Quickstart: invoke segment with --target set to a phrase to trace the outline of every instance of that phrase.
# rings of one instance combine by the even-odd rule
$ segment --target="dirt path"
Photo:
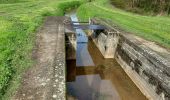
[[[57,100],[61,100],[65,99],[65,49],[64,28],[63,21],[66,17],[47,17],[44,24],[40,29],[37,34],[36,38],[36,47],[35,51],[33,55],[36,61],[36,64],[32,67],[23,75],[23,79],[20,87],[16,93],[12,100],[50,100],[54,99]]]

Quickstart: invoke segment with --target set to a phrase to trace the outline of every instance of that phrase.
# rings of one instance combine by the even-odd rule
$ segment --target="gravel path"
[[[28,71],[27,70],[23,76],[23,77],[21,85],[17,91],[16,90],[16,94],[13,98],[13,100],[64,100],[65,98],[65,45],[64,26],[63,21],[66,17],[47,17],[44,24],[43,25],[38,32],[36,38],[36,44],[35,49],[33,53],[34,58],[36,62]]]

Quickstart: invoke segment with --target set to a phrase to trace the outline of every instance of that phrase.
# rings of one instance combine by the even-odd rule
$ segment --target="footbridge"
[[[90,30],[88,29],[93,30],[104,30],[108,28],[106,27],[105,26],[100,24],[96,24],[92,23],[91,19],[92,21],[92,19],[89,18],[89,21],[71,21],[71,24],[74,29],[75,29]],[[71,20],[65,20],[64,22],[68,24],[70,24],[69,21]]]

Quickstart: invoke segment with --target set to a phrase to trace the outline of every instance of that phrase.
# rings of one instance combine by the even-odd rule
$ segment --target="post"
[[[89,26],[91,24],[91,20],[89,16]]]

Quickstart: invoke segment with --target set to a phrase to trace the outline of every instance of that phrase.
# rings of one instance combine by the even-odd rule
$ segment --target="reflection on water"
[[[68,91],[68,93],[71,93],[69,94],[75,97],[79,100],[119,100],[119,97],[117,92],[115,88],[114,86],[113,88],[111,81],[107,80],[102,80],[99,75],[81,75],[76,77],[76,81],[74,82],[72,82],[68,83],[67,87]]]
[[[94,64],[91,57],[87,48],[87,44],[85,43],[79,43],[77,44],[76,57],[76,65],[79,66],[94,66]]]
[[[87,46],[88,38],[85,33],[82,29],[76,29],[77,40],[77,44],[76,59],[76,65],[79,66],[94,66],[94,64],[88,51]],[[70,16],[72,21],[78,22],[78,20],[76,16],[76,14],[71,14]],[[76,23],[74,24],[78,24],[80,23]]]
[[[73,68],[71,74],[73,75],[69,75],[68,73],[67,86],[67,94],[69,95],[68,100],[72,100],[76,99],[81,100],[147,100],[145,97],[130,79],[126,74],[118,63],[113,59],[104,59],[100,52],[91,40],[88,43],[88,50],[90,54],[95,65],[95,66],[78,67],[74,62],[77,62],[74,60],[71,61],[73,63],[69,63],[70,61],[66,61],[70,64],[66,64],[69,65],[66,67],[71,68]],[[74,81],[72,80],[68,80],[70,79],[74,79]],[[69,98],[71,95],[72,99]],[[71,71],[70,69],[68,72]],[[74,75],[72,74],[75,73]],[[73,70],[74,68],[74,72]]]
[[[145,97],[139,90],[126,74],[118,63],[113,59],[104,59],[100,52],[91,40],[88,41],[88,38],[84,32],[80,29],[76,30],[77,34],[77,41],[76,60],[68,60],[67,63],[67,100],[147,100]],[[72,20],[77,21],[78,21],[75,14],[71,15]]]

